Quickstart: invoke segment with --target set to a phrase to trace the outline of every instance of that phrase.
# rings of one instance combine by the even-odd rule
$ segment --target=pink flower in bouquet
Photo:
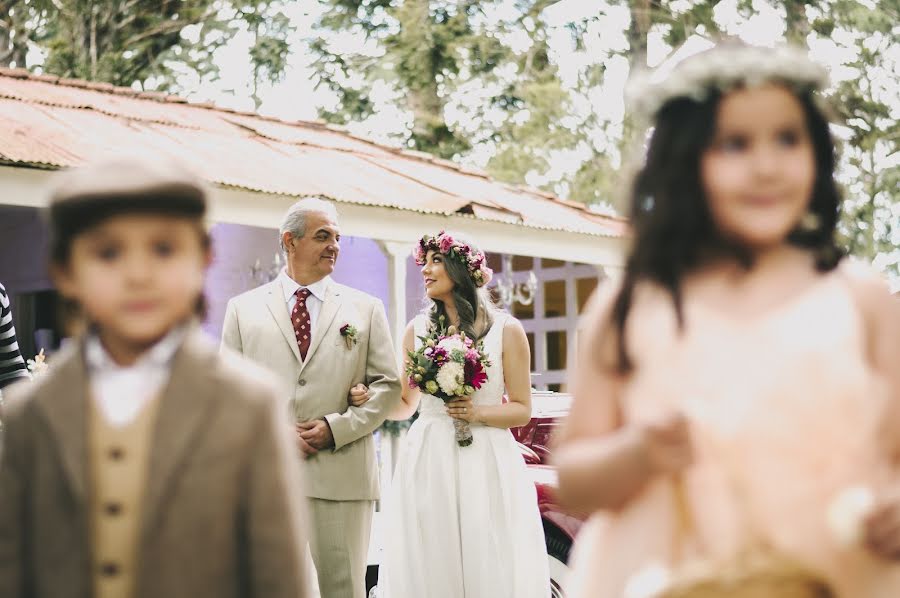
[[[438,366],[444,364],[449,358],[449,356],[446,349],[439,346],[425,348],[424,355]]]
[[[465,378],[469,385],[478,390],[486,382],[488,378],[481,361],[477,356],[476,359],[469,359],[468,355],[465,364]]]

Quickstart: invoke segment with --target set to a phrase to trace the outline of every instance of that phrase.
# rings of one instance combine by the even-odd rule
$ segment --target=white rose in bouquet
[[[460,388],[464,383],[464,365],[454,361],[450,361],[441,366],[436,376],[436,380],[442,391],[449,395],[457,395]]]

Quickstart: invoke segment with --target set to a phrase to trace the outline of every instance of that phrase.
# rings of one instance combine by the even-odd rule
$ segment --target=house
[[[595,213],[547,193],[492,181],[487,175],[426,154],[378,145],[323,122],[293,122],[186,101],[179,97],[0,68],[0,277],[14,297],[17,330],[26,356],[57,343],[52,294],[45,266],[46,239],[39,215],[53,171],[99,158],[138,150],[168,155],[191,167],[212,184],[210,223],[216,257],[205,289],[210,310],[204,329],[218,337],[227,299],[269,279],[278,265],[277,228],[287,207],[300,197],[317,196],[337,202],[344,241],[334,278],[383,298],[397,343],[407,322],[422,306],[423,286],[410,250],[421,235],[445,229],[465,232],[480,243],[496,272],[497,294],[510,300],[510,309],[522,320],[532,345],[536,387],[558,389],[563,382],[567,356],[572,354],[576,316],[598,281],[621,270],[627,228],[624,220]]]

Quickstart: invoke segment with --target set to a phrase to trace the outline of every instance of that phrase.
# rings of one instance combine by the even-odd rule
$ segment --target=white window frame
[[[533,271],[538,281],[538,285],[533,303],[534,317],[530,319],[520,319],[524,330],[534,335],[534,368],[532,372],[532,386],[538,390],[547,390],[550,384],[564,384],[568,381],[567,370],[575,354],[577,343],[576,333],[579,319],[576,280],[590,278],[597,279],[599,285],[607,276],[602,266],[596,266],[569,262],[557,267],[544,267],[541,258],[535,257]],[[544,286],[546,282],[565,281],[566,307],[566,315],[548,318],[544,316],[545,308]],[[548,370],[548,358],[547,333],[557,331],[566,331],[567,357],[565,370]],[[515,284],[527,282],[529,271],[512,271],[512,279]],[[507,273],[503,272],[499,275],[505,278]],[[513,305],[508,309],[513,314]]]

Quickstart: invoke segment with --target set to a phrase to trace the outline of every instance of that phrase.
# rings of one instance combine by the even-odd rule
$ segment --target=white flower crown
[[[828,76],[825,68],[809,59],[805,52],[795,47],[787,46],[772,48],[754,46],[735,42],[726,42],[684,59],[674,65],[666,64],[649,73],[638,73],[633,76],[626,89],[626,101],[634,113],[650,121],[664,105],[677,98],[687,98],[702,103],[714,89],[723,92],[740,87],[753,87],[775,81],[787,84],[797,91],[822,90],[828,86]]]

